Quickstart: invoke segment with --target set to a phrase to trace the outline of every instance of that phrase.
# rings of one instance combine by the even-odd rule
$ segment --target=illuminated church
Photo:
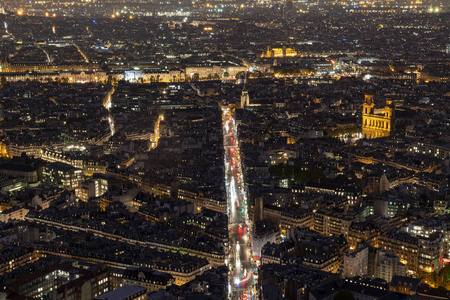
[[[362,124],[362,137],[369,139],[390,136],[394,129],[395,107],[394,109],[393,101],[388,99],[384,108],[379,109],[375,108],[375,104],[373,100],[373,95],[365,95],[365,100],[363,105]]]
[[[295,48],[285,47],[287,46],[282,44],[282,45],[274,47],[268,46],[266,51],[262,53],[262,57],[273,58],[292,57],[294,57],[298,55],[297,50],[296,52]]]

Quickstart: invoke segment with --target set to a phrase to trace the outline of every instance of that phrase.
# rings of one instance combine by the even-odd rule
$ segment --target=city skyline
[[[0,299],[152,300],[167,299],[353,300],[364,299],[422,300],[450,298],[450,2],[435,0],[327,1],[184,1],[60,0],[4,1],[0,5],[0,120]]]

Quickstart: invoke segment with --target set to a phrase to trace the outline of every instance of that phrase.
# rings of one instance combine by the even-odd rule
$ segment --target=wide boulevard
[[[247,196],[244,181],[236,126],[233,112],[227,109],[223,109],[223,124],[225,155],[225,177],[228,205],[230,249],[230,253],[227,261],[230,272],[229,275],[229,298],[242,300],[254,298],[252,262],[251,235],[249,228],[249,224]]]

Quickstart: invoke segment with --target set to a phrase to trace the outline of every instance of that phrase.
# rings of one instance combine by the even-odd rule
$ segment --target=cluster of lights
[[[111,17],[112,19],[116,19],[115,18],[120,16],[120,13],[118,12],[111,14],[110,18]],[[133,15],[129,15],[129,19],[133,19],[134,18]]]
[[[434,7],[436,8],[430,7],[428,11],[431,13],[436,12],[434,13],[438,13],[440,11],[439,8],[440,7]]]
[[[56,13],[53,13],[45,12],[45,17],[55,17],[57,16]],[[24,16],[25,14],[24,10],[20,9],[17,11],[17,15],[20,16]]]

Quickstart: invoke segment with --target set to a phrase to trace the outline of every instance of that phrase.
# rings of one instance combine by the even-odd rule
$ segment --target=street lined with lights
[[[227,260],[229,269],[229,299],[251,299],[254,297],[251,247],[251,232],[249,229],[249,222],[247,196],[243,177],[241,160],[237,135],[237,129],[233,114],[229,109],[223,109],[223,124],[224,144],[225,152],[224,156],[225,164],[225,178],[228,203],[230,254]]]

